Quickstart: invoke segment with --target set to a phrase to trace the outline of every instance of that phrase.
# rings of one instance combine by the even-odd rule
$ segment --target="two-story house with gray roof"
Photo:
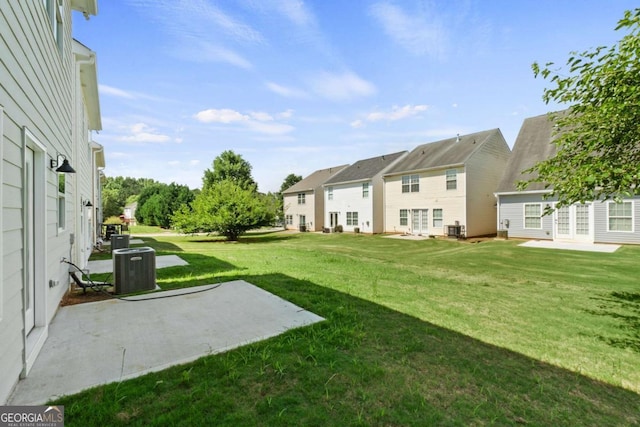
[[[556,199],[543,197],[551,192],[543,182],[532,182],[523,192],[517,189],[518,182],[530,179],[532,175],[522,173],[537,163],[555,155],[557,146],[553,143],[554,133],[554,124],[551,115],[545,114],[525,119],[520,130],[513,148],[513,153],[495,194],[498,208],[497,227],[507,232],[509,237],[588,243],[640,244],[640,197],[626,197],[618,203],[611,200],[580,203],[555,209],[551,214],[544,215],[547,206],[555,208]]]
[[[498,128],[420,145],[384,173],[385,215],[384,231],[390,233],[409,233],[419,235],[450,236],[478,236],[496,234],[496,211],[494,193],[506,167],[511,151]]]
[[[349,165],[341,165],[315,171],[311,174],[287,189],[283,193],[283,201],[285,217],[285,228],[289,230],[320,231],[324,228],[324,197],[322,184],[348,166]]]
[[[344,231],[357,231],[365,233],[382,233],[384,229],[384,213],[383,174],[406,155],[407,151],[403,151],[361,160],[346,168],[325,182],[323,186],[324,190],[325,215],[324,222],[332,231],[336,226],[341,225]]]

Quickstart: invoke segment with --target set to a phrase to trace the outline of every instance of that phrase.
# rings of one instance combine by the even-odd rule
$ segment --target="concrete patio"
[[[75,393],[94,386],[127,379],[192,361],[204,356],[221,352],[281,334],[287,330],[312,324],[325,319],[244,281],[233,281],[220,284],[129,297],[127,301],[113,299],[105,301],[61,307],[50,325],[49,336],[28,377],[19,382],[7,404],[14,405],[39,405],[57,397]]]

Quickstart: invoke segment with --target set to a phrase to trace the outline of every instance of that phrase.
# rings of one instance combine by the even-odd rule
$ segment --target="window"
[[[446,189],[449,190],[453,190],[457,189],[457,171],[454,169],[448,169],[450,170],[446,170]]]
[[[407,226],[408,224],[408,210],[406,209],[400,209],[400,226]]]
[[[369,196],[369,183],[363,183],[362,186],[362,198],[368,198]]]
[[[300,215],[299,218],[299,226],[306,226],[306,216],[304,215]]]
[[[333,187],[328,187],[328,200],[333,200]]]
[[[402,193],[419,192],[419,175],[407,175],[402,177]]]
[[[346,214],[347,218],[346,222],[347,226],[357,226],[358,224],[358,212],[347,212]]]
[[[65,173],[61,172],[58,175],[58,229],[63,230],[66,226],[66,190]]]
[[[538,203],[534,204],[524,204],[524,229],[542,229],[542,221],[541,216],[542,212],[542,208],[541,204]]]
[[[608,202],[608,231],[631,232],[633,231],[633,205],[631,201],[618,203],[614,202]]]
[[[434,209],[433,212],[433,227],[436,228],[442,228],[443,224],[443,210],[441,209]]]
[[[293,215],[286,215],[285,217],[285,221],[286,225],[293,225]]]
[[[306,200],[306,196],[305,193],[300,193],[297,195],[298,199],[298,205],[305,204]]]
[[[46,11],[47,19],[51,25],[52,33],[60,54],[64,53],[63,52],[64,25],[63,20],[64,7],[63,0],[42,0]]]

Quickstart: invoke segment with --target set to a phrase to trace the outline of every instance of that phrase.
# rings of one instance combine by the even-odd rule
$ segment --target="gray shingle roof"
[[[548,158],[556,154],[556,145],[552,143],[554,126],[553,122],[548,114],[543,115],[537,116],[525,119],[520,130],[515,142],[511,156],[504,174],[498,186],[497,193],[512,192],[517,191],[517,185],[518,181],[526,180],[531,178],[535,175],[529,174],[524,174],[521,172],[533,166],[538,162]],[[536,182],[531,184],[527,187],[526,191],[540,191],[545,189],[545,183]]]
[[[406,151],[388,154],[358,161],[326,181],[324,184],[332,184],[349,182],[372,179],[378,174],[386,169],[390,165],[402,156],[408,152]]]
[[[303,192],[306,191],[311,191],[319,187],[330,178],[348,166],[347,164],[319,170],[314,172],[297,183],[285,190],[283,194]]]
[[[493,138],[499,138],[504,139],[498,128],[484,131],[424,144],[419,146],[413,150],[403,159],[388,170],[384,175],[390,175],[442,167],[449,165],[464,164],[474,151]]]

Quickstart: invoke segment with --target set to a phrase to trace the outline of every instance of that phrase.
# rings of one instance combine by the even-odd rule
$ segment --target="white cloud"
[[[157,131],[154,128],[150,128],[147,124],[143,123],[137,123],[130,126],[130,135],[122,136],[116,139],[121,141],[132,142],[138,142],[161,143],[170,141],[171,138],[169,136],[155,132]]]
[[[276,122],[273,116],[266,112],[252,112],[245,114],[239,112],[231,109],[208,109],[199,112],[194,115],[197,121],[204,123],[240,124],[252,131],[272,135],[280,135],[288,133],[294,130],[293,126],[287,124]]]
[[[277,94],[284,97],[289,98],[305,98],[308,96],[304,91],[297,89],[285,86],[280,85],[269,81],[266,85],[268,89]]]
[[[350,100],[355,98],[369,96],[375,94],[377,90],[375,86],[352,72],[347,72],[339,74],[324,72],[312,79],[311,84],[315,93],[323,97],[336,101],[343,101]]]
[[[294,111],[295,110],[289,109],[277,114],[277,117],[283,119],[290,119],[293,115]]]
[[[364,126],[364,122],[362,120],[358,119],[350,123],[350,126],[354,128],[360,128]]]
[[[384,120],[389,121],[394,121],[417,115],[421,112],[426,111],[429,107],[426,105],[406,105],[402,107],[393,106],[391,111],[385,112],[374,112],[367,115],[366,120],[372,122]]]
[[[444,53],[447,42],[447,33],[444,25],[433,8],[422,14],[410,14],[399,7],[386,1],[375,3],[370,9],[371,13],[377,20],[388,36],[412,54],[439,57]]]
[[[103,84],[99,84],[99,93],[102,95],[112,96],[124,98],[129,99],[133,99],[136,97],[132,93],[124,90],[109,86]]]
[[[195,114],[195,118],[199,121],[205,123],[222,123],[227,124],[235,122],[239,122],[249,120],[249,116],[240,113],[234,110],[228,109],[208,109],[199,112]]]

